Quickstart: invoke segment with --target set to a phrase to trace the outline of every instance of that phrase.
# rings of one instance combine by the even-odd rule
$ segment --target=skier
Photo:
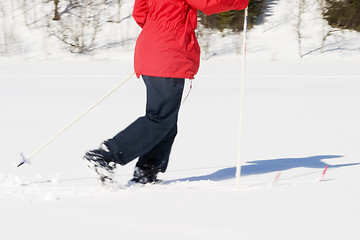
[[[208,15],[225,11],[245,9],[248,4],[248,0],[170,0],[166,1],[154,0],[135,0],[133,12],[133,17],[142,30],[136,42],[134,61],[135,72],[138,78],[142,76],[147,91],[146,108],[146,114],[138,119],[114,137],[103,142],[99,149],[92,150],[86,153],[84,157],[89,167],[94,169],[100,176],[101,181],[111,180],[114,169],[117,165],[124,165],[139,157],[134,172],[132,182],[145,184],[157,182],[157,173],[165,172],[168,164],[171,148],[177,133],[177,126],[178,112],[180,107],[184,84],[184,78],[193,79],[199,68],[200,56],[200,49],[195,34],[195,29],[197,25],[197,9]]]

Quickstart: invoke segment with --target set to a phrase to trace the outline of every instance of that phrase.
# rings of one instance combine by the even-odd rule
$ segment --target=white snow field
[[[83,152],[98,146],[102,140],[111,137],[144,112],[144,87],[141,81],[134,78],[33,158],[32,164],[16,168],[21,159],[19,153],[29,154],[103,95],[129,73],[131,58],[122,60],[101,62],[2,62],[0,94],[2,159],[0,181],[0,239],[144,239],[218,239],[222,237],[231,239],[358,239],[360,183],[359,123],[360,79],[357,61],[322,60],[275,62],[260,62],[249,60],[246,82],[243,145],[242,190],[236,190],[234,174],[237,155],[240,57],[217,58],[204,62],[191,94],[182,107],[179,122],[179,134],[175,143],[168,172],[159,176],[165,181],[163,185],[140,187],[123,187],[131,177],[134,163],[117,170],[117,179],[122,187],[112,191],[104,189],[84,166],[81,159]],[[325,166],[330,166],[323,181],[317,182]],[[278,182],[268,187],[280,170],[282,171]]]
[[[0,239],[9,240],[31,239],[46,240],[83,239],[87,240],[110,239],[174,239],[318,240],[359,240],[360,212],[360,113],[359,109],[360,99],[360,34],[349,31],[333,36],[324,46],[322,54],[318,48],[322,44],[312,37],[304,37],[302,52],[303,58],[299,58],[297,35],[293,30],[292,13],[284,14],[296,5],[293,1],[276,1],[265,23],[249,31],[244,100],[241,189],[236,189],[235,172],[238,146],[241,62],[241,55],[230,54],[234,38],[217,39],[218,43],[223,42],[223,50],[215,48],[209,50],[208,55],[219,55],[202,62],[200,70],[193,83],[193,90],[181,109],[179,119],[179,132],[173,148],[168,171],[158,176],[165,181],[162,185],[136,186],[127,187],[127,182],[132,176],[135,161],[117,169],[116,178],[120,187],[111,190],[103,188],[85,166],[81,158],[87,150],[95,148],[104,140],[111,137],[144,113],[145,89],[142,81],[134,77],[107,99],[31,159],[31,164],[16,167],[21,160],[20,153],[28,156],[131,73],[133,68],[132,54],[119,52],[119,57],[108,59],[104,53],[99,60],[90,60],[85,57],[66,57],[27,61],[13,58],[0,58]],[[315,24],[307,24],[303,31],[308,34]],[[328,169],[322,181],[318,181],[327,165]],[[190,91],[187,80],[184,96]],[[304,21],[312,21],[309,15]],[[280,174],[278,181],[273,180]]]

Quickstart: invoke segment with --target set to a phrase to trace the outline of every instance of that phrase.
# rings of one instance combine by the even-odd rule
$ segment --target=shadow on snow
[[[329,169],[330,168],[336,168],[357,165],[359,165],[360,163],[340,164],[333,165],[327,164],[322,160],[344,157],[339,155],[321,155],[317,156],[314,156],[302,158],[286,158],[266,160],[260,160],[247,162],[248,165],[241,166],[241,175],[245,176],[263,174],[288,170],[291,169],[303,167],[308,168],[324,169],[327,165]],[[182,181],[196,181],[205,180],[218,181],[235,178],[236,167],[230,167],[222,169],[210,174],[201,176],[195,176],[187,178],[184,178],[167,181],[164,183],[168,183]]]

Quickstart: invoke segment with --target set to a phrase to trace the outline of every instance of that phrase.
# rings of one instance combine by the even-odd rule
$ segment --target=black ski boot
[[[129,183],[131,184],[133,183],[146,184],[150,183],[153,184],[157,184],[162,182],[161,180],[157,179],[158,170],[143,168],[139,167],[135,167],[134,173],[132,178]]]
[[[100,147],[99,149],[92,150],[87,152],[84,156],[84,160],[85,160],[87,166],[99,176],[99,179],[103,185],[108,186],[113,184],[113,179],[114,171],[116,167],[116,164],[113,158],[112,154],[109,150],[106,145],[106,143],[103,143]]]

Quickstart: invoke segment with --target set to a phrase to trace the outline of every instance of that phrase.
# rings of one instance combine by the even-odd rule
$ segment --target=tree
[[[70,47],[71,52],[83,53],[93,51],[95,39],[102,28],[102,24],[106,18],[105,14],[104,14],[111,0],[70,0],[61,18],[58,15],[58,21],[49,22],[48,25],[51,34]],[[56,12],[55,17],[53,20],[56,20]],[[58,3],[60,1],[54,0]]]
[[[298,18],[297,28],[298,40],[298,52],[300,57],[302,57],[302,38],[303,38],[301,30],[302,20],[302,16],[304,13],[305,9],[305,0],[299,0]]]
[[[55,21],[59,21],[60,19],[60,15],[58,11],[59,0],[54,0],[55,9],[54,10],[54,16],[53,20]]]
[[[324,11],[323,10],[324,17],[328,22],[330,26],[337,28],[346,29],[351,29],[356,31],[360,31],[360,0],[326,0]]]

